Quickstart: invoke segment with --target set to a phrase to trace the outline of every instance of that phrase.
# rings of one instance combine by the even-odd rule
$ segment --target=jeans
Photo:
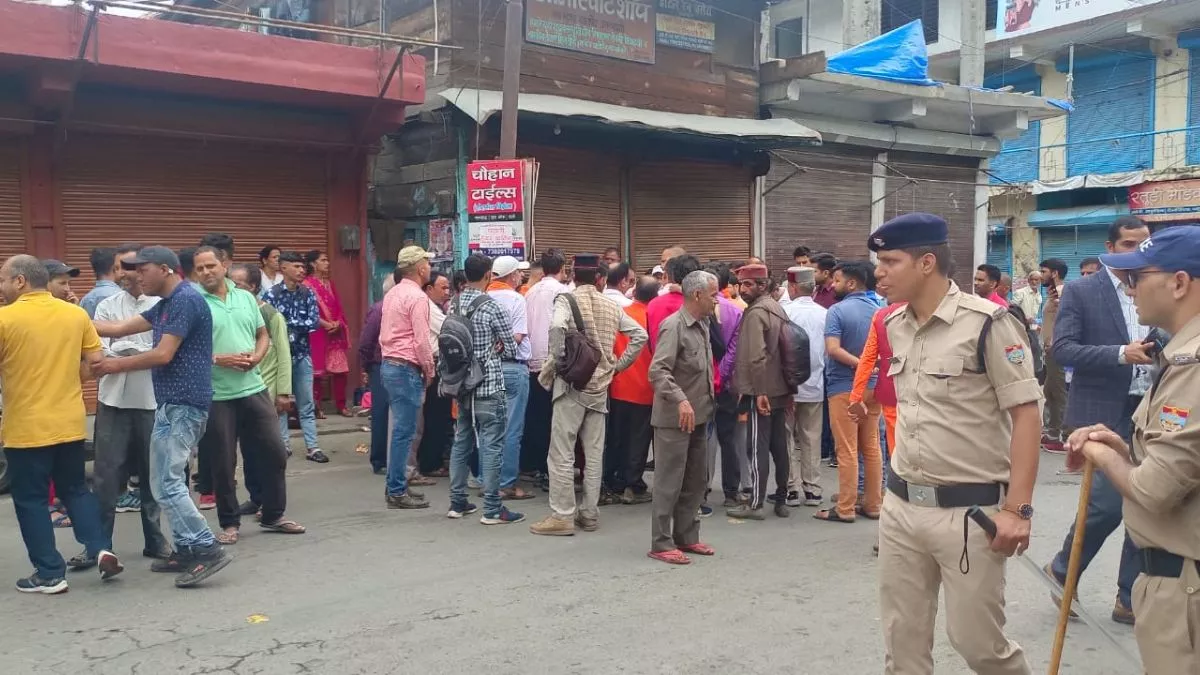
[[[107,538],[111,540],[115,523],[115,509],[118,498],[122,495],[131,476],[141,476],[137,489],[140,495],[141,505],[140,515],[145,551],[158,553],[167,549],[168,545],[160,527],[160,507],[155,501],[150,487],[149,472],[150,443],[155,414],[153,410],[123,409],[98,403],[95,420],[95,437],[94,491],[99,502],[101,524]]]
[[[500,478],[500,488],[509,490],[515,486],[519,476],[522,441],[524,432],[525,415],[529,394],[530,380],[528,376],[529,371],[526,364],[514,361],[502,363],[506,395],[507,418],[506,437],[502,458]]]
[[[86,485],[84,441],[72,442],[37,448],[10,448],[6,451],[14,509],[29,559],[42,579],[62,578],[65,574],[66,564],[56,547],[54,527],[47,509],[51,480],[71,519],[76,540],[85,547],[90,557],[111,548],[111,538],[106,536],[101,525],[98,500]]]
[[[380,366],[380,375],[388,394],[389,408],[393,419],[391,440],[388,457],[386,486],[388,496],[404,495],[408,488],[407,474],[408,458],[416,431],[417,416],[420,412],[425,388],[421,371],[414,366],[385,362]]]
[[[469,396],[459,401],[459,412],[450,463],[450,499],[452,508],[467,503],[467,480],[469,457],[473,448],[478,448],[482,472],[484,516],[494,516],[499,513],[502,506],[499,491],[501,462],[506,440],[506,421],[508,416],[505,397],[498,395],[493,397],[479,398]]]
[[[188,466],[192,448],[197,447],[204,432],[209,411],[186,405],[160,404],[155,414],[154,426],[151,437],[150,466],[150,482],[153,495],[165,514],[173,536],[176,552],[185,552],[194,547],[207,548],[215,545],[215,538],[190,496],[187,480]]]
[[[388,420],[389,409],[387,403],[389,399],[386,389],[383,384],[380,371],[380,365],[371,365],[368,371],[368,378],[372,401],[370,429],[370,451],[369,460],[373,470],[381,470],[387,466]]]
[[[292,368],[293,378],[293,394],[296,402],[297,412],[305,443],[306,450],[310,451],[318,448],[318,439],[316,423],[316,410],[313,395],[313,368],[311,356],[306,356],[298,360],[293,360]],[[286,429],[286,419],[284,423]]]
[[[1123,498],[1103,472],[1096,471],[1087,506],[1086,523],[1083,540],[1080,577],[1097,554],[1110,534],[1122,523],[1122,512]],[[1125,533],[1117,579],[1118,587],[1117,598],[1124,607],[1131,608],[1131,589],[1141,570],[1141,560],[1139,550]],[[1070,550],[1075,530],[1073,523],[1065,538],[1063,548],[1052,560],[1052,571],[1060,583],[1066,580]]]

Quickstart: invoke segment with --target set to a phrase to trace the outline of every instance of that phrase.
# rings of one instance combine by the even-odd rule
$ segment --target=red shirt
[[[643,349],[643,353],[648,352],[652,355],[657,342],[657,337],[661,324],[666,318],[679,311],[685,302],[681,291],[673,290],[656,298],[647,305],[647,330],[649,337],[648,349]],[[714,390],[720,391],[720,377],[717,362],[714,358],[713,376],[714,380]]]
[[[838,302],[832,284],[819,287],[813,292],[813,299],[815,303],[827,309],[828,309]]]
[[[610,388],[610,394],[613,399],[630,403],[649,406],[653,404],[654,393],[648,378],[648,370],[653,357],[650,349],[644,348],[630,367],[614,376]],[[647,329],[647,305],[639,302],[635,302],[623,310],[626,314],[641,326]],[[622,333],[618,333],[614,345],[614,355],[619,358],[628,346],[629,338]]]
[[[986,299],[987,299],[1000,306],[1007,308],[1008,304],[1007,300],[1001,296],[997,293],[993,291]]]

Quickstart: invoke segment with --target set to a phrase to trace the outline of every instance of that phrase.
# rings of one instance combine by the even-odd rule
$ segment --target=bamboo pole
[[[1071,611],[1071,605],[1074,599],[1077,587],[1082,555],[1088,503],[1094,476],[1095,466],[1090,460],[1086,460],[1081,483],[1074,531],[1068,563],[1067,575],[1065,580],[1062,599],[1059,604],[1059,616],[1052,651],[1048,675],[1058,675],[1060,668],[1066,633]]]

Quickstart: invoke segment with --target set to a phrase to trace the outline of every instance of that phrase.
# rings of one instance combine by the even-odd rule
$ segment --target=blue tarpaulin
[[[827,71],[914,85],[933,86],[939,84],[928,77],[928,58],[922,21],[916,20],[840,53],[827,60]]]

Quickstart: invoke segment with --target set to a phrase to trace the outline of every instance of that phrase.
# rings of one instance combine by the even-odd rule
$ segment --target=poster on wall
[[[1200,180],[1179,180],[1147,183],[1129,188],[1129,201],[1130,213],[1148,222],[1166,222],[1200,219]]]
[[[687,50],[713,54],[715,42],[715,24],[713,18],[713,8],[710,4],[693,0],[657,0],[656,33],[656,42],[662,45]]]
[[[493,258],[504,255],[526,259],[526,217],[532,213],[534,181],[537,172],[536,163],[527,159],[470,162],[467,167],[468,249],[470,253],[478,252]]]
[[[429,252],[434,254],[433,262],[437,263],[453,261],[453,219],[447,218],[438,218],[429,220]]]
[[[639,2],[632,0],[531,0],[526,4],[525,37],[528,42],[579,52],[650,64],[655,63],[655,44],[656,26],[654,0]]]
[[[1034,33],[1133,9],[1139,9],[1164,2],[1166,0],[1140,0],[1136,2],[1129,0],[1002,0],[998,5],[996,39],[1000,40]]]

